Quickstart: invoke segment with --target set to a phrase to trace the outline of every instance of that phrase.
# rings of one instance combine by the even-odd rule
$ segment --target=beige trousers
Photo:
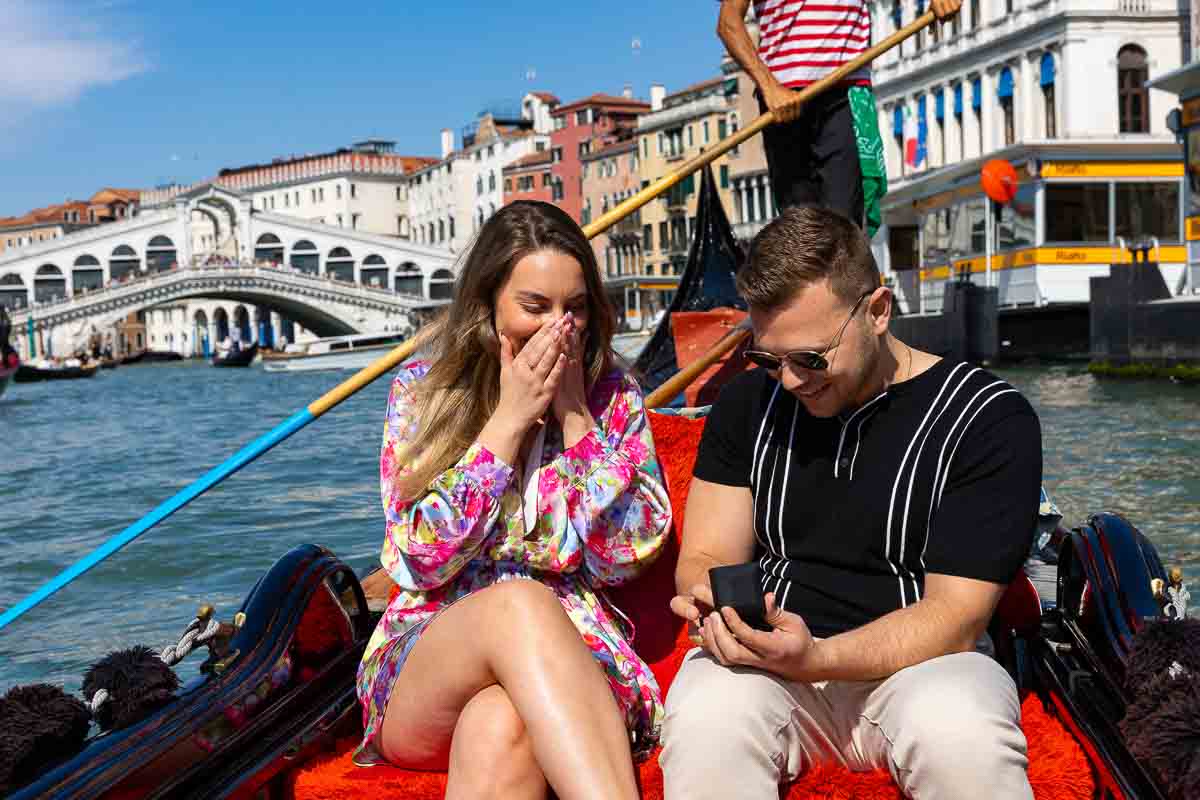
[[[858,772],[886,767],[907,797],[929,800],[985,798],[1033,798],[1027,775],[1026,741],[1020,725],[1020,706],[1016,687],[1007,672],[994,660],[976,652],[943,656],[906,669],[884,680],[865,682],[830,681],[813,684],[793,683],[756,669],[723,666],[699,647],[688,654],[667,696],[661,759],[667,800],[731,799],[777,800],[780,785],[797,779],[811,764],[836,762]]]

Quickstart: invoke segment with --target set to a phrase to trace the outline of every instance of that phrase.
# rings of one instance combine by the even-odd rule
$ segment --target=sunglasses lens
[[[798,366],[806,370],[815,371],[823,371],[828,367],[828,363],[824,357],[818,353],[810,351],[801,351],[789,354],[789,358]]]
[[[744,353],[746,357],[753,365],[770,370],[775,370],[779,369],[781,363],[779,359],[771,354],[760,351],[749,350]]]

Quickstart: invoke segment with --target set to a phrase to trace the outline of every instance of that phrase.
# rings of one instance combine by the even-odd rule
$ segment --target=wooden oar
[[[416,346],[416,339],[409,339],[245,447],[77,562],[0,615],[0,630],[203,493],[248,464],[385,373],[390,372],[412,355]],[[775,121],[773,111],[761,115],[745,128],[718,142],[712,149],[693,158],[582,228],[590,240],[689,175],[745,141]],[[932,23],[936,17],[929,11],[826,77],[799,91],[797,101],[803,103],[867,65],[877,57]],[[695,378],[748,335],[748,330],[738,328],[722,339],[701,358],[650,395],[647,404],[668,402]]]

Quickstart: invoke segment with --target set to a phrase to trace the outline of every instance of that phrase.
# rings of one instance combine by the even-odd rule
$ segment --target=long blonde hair
[[[455,464],[472,444],[498,406],[500,369],[499,344],[494,317],[496,296],[519,260],[541,250],[552,250],[574,258],[581,266],[588,296],[588,333],[584,364],[588,386],[592,386],[613,367],[611,343],[615,325],[615,311],[605,291],[592,248],[578,225],[564,211],[546,202],[518,201],[502,208],[485,223],[466,256],[455,284],[452,304],[420,336],[420,347],[433,360],[430,370],[414,387],[418,433],[397,457],[396,487],[405,498],[419,497],[440,474]]]

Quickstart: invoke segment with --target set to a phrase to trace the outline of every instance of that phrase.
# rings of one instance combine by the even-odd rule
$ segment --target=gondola
[[[128,354],[120,359],[119,363],[123,365],[149,363],[156,363],[182,361],[184,357],[180,354],[173,351],[142,350],[135,353]]]
[[[31,383],[47,381],[68,380],[91,378],[95,376],[99,370],[99,365],[95,363],[86,365],[66,367],[67,366],[39,367],[28,364],[20,364],[12,378],[15,383]]]
[[[250,590],[238,612],[216,626],[209,608],[199,612],[191,630],[214,630],[203,664],[177,667],[183,687],[167,693],[141,716],[87,740],[78,754],[30,767],[23,786],[9,785],[13,798],[184,797],[320,800],[369,794],[377,800],[439,798],[445,789],[445,775],[352,765],[349,755],[361,736],[361,714],[354,691],[355,672],[368,639],[390,596],[390,579],[379,570],[359,578],[329,550],[308,543],[283,555]],[[990,628],[997,660],[1011,673],[1023,696],[1023,723],[1029,743],[1030,777],[1037,800],[1197,797],[1193,789],[1181,785],[1189,756],[1186,737],[1173,757],[1154,759],[1165,746],[1144,729],[1161,727],[1138,683],[1160,684],[1176,666],[1186,671],[1181,680],[1194,691],[1200,678],[1200,652],[1169,648],[1174,625],[1200,646],[1200,635],[1192,624],[1171,622],[1153,585],[1169,578],[1151,542],[1124,518],[1098,513],[1068,531],[1048,505],[1043,512],[1044,540],[1006,592]],[[638,632],[635,645],[655,672],[665,693],[689,643],[681,622],[668,613],[680,526],[704,413],[670,410],[649,415],[676,516],[675,532],[663,555],[637,580],[612,592],[612,600],[630,616]],[[703,181],[697,235],[675,304],[676,309],[736,310],[731,278],[741,259],[707,173]],[[889,775],[819,767],[786,790],[787,798],[900,797]],[[673,355],[666,314],[641,361],[650,376]],[[643,798],[661,797],[661,774],[654,756],[638,766]],[[1177,708],[1175,730],[1200,736],[1200,708]],[[1040,591],[1028,575],[1040,572],[1051,575]],[[1167,649],[1147,656],[1147,641]]]
[[[0,305],[0,397],[4,394],[10,380],[18,370],[20,363],[19,355],[11,345],[9,339],[11,331],[11,321],[6,308]]]
[[[212,357],[212,366],[217,367],[248,367],[252,362],[258,353],[258,344],[254,343],[250,347],[237,350],[238,351],[228,351],[223,355],[219,353]]]

